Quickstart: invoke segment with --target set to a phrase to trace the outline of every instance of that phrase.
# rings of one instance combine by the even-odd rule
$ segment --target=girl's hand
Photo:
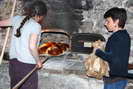
[[[38,70],[39,69],[43,67],[42,61],[40,60],[38,60],[37,65]]]

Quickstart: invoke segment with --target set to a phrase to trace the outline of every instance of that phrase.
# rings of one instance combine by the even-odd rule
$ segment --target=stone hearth
[[[85,74],[84,60],[88,55],[80,54],[76,54],[76,56],[75,57],[75,52],[73,57],[72,55],[70,56],[65,54],[65,55],[54,57],[52,57],[44,63],[44,65],[42,69],[38,71],[39,73],[39,89],[103,89],[103,82],[102,80],[98,80],[93,78],[87,77]],[[9,89],[9,82],[8,67],[8,61],[4,61],[2,65],[0,67],[0,72],[1,76],[0,83],[0,89]],[[132,79],[131,81],[130,79],[127,88],[128,89],[132,89],[133,83]]]

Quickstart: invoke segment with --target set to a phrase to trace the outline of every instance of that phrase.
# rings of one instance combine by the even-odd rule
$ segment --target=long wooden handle
[[[37,70],[37,66],[35,66],[26,76],[15,85],[12,89],[18,89],[20,85],[24,83],[25,79],[26,81],[32,73]]]
[[[9,36],[10,31],[10,27],[8,27],[7,30],[6,35],[2,49],[2,51],[0,57],[0,65],[1,65],[3,57],[5,50],[6,46]],[[14,1],[11,14],[10,17],[10,18],[13,17],[15,9],[16,4],[16,0],[14,0]]]
[[[32,74],[34,72],[38,69],[36,65],[26,76],[15,85],[12,89],[17,89],[29,78]],[[45,57],[47,58],[42,62],[45,63],[49,58],[50,57]]]

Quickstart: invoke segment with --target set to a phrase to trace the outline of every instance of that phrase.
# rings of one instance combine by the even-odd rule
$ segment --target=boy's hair
[[[46,4],[42,1],[40,1],[38,0],[33,2],[29,1],[28,3],[28,0],[26,4],[25,2],[24,9],[25,13],[23,14],[26,16],[21,23],[19,28],[16,30],[16,34],[15,35],[16,37],[20,37],[21,35],[20,29],[23,27],[27,20],[28,21],[31,17],[38,16],[46,16],[47,14],[47,8]]]
[[[125,9],[123,8],[114,7],[110,9],[106,12],[105,11],[104,17],[105,19],[109,17],[110,17],[114,20],[113,21],[119,20],[118,26],[122,28],[124,28],[127,18],[127,13]]]

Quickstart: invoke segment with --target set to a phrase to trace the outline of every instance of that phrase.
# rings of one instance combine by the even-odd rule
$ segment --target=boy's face
[[[118,26],[118,25],[117,21],[118,23],[117,19],[116,21],[112,21],[114,20],[110,17],[109,17],[105,19],[105,21],[104,25],[107,29],[109,32],[114,32],[115,31],[117,26]]]

